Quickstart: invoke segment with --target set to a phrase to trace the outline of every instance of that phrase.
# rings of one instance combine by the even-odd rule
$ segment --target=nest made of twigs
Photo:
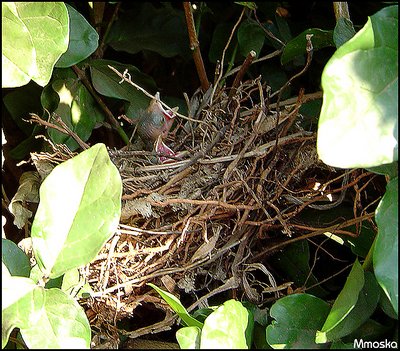
[[[289,239],[302,233],[304,229],[297,220],[299,213],[308,207],[326,211],[340,204],[349,186],[349,175],[356,174],[357,170],[349,172],[339,171],[322,163],[318,158],[316,150],[316,133],[302,129],[302,117],[298,110],[305,99],[301,93],[297,100],[290,99],[281,103],[269,103],[268,88],[257,79],[241,84],[234,95],[222,89],[213,95],[209,93],[191,98],[189,109],[190,121],[181,120],[173,129],[166,142],[180,157],[163,164],[158,164],[156,155],[148,152],[127,150],[109,150],[110,157],[119,170],[123,182],[122,213],[118,231],[107,243],[93,262],[86,267],[85,274],[95,294],[83,303],[92,319],[92,326],[99,336],[118,342],[117,322],[134,316],[137,306],[150,303],[166,315],[164,320],[148,326],[142,325],[132,331],[118,330],[131,338],[169,329],[176,320],[176,316],[147,283],[152,283],[178,296],[184,293],[192,298],[188,311],[207,304],[207,300],[214,295],[231,290],[235,291],[236,295],[259,305],[278,298],[290,288],[291,282],[282,282],[279,286],[265,264],[265,258]],[[254,270],[260,275],[266,279],[255,278]]]

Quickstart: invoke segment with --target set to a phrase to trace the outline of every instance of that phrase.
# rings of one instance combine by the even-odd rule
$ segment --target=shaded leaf
[[[111,70],[108,66],[109,65],[113,67],[122,73],[127,69],[132,81],[141,87],[150,92],[154,93],[157,88],[153,79],[149,76],[141,72],[134,65],[126,65],[110,60],[94,60],[89,62],[92,80],[94,88],[101,94],[109,97],[126,100],[129,104],[125,114],[134,120],[138,110],[147,108],[149,104],[150,98],[134,87],[126,82],[120,84],[121,78]]]
[[[397,177],[398,175],[398,161],[396,161],[389,164],[385,164],[374,167],[365,168],[369,171],[374,173],[383,175],[387,175],[391,178]]]
[[[257,9],[257,4],[256,6],[255,2],[235,2],[236,4],[241,5],[250,9],[250,10],[254,10]]]
[[[29,113],[35,113],[39,115],[42,113],[42,107],[40,103],[40,99],[42,88],[33,82],[31,82],[26,85],[7,94],[3,99],[4,104],[14,121],[18,126],[25,134],[27,136],[31,136],[35,126],[23,120],[29,120]]]
[[[216,25],[212,37],[210,48],[208,55],[210,62],[215,64],[219,60],[221,60],[223,51],[226,45],[231,32],[233,28],[232,24],[223,22]],[[233,54],[235,45],[237,45],[237,41],[234,35],[227,50],[225,54],[224,65],[228,64],[229,61]]]
[[[273,260],[273,266],[284,272],[288,279],[293,281],[297,287],[308,286],[314,285],[318,282],[314,275],[309,273],[311,269],[309,264],[310,258],[309,246],[307,241],[305,240],[288,245],[285,250],[274,255]],[[310,294],[322,297],[328,293],[324,289],[317,285],[317,286],[309,290]]]
[[[285,46],[283,52],[281,56],[281,64],[283,65],[295,59],[297,56],[306,54],[306,48],[307,44],[306,35],[308,34],[312,34],[311,40],[313,47],[314,51],[327,47],[334,46],[333,37],[333,31],[327,31],[319,29],[314,28],[312,29],[308,29],[304,31],[300,34],[288,42]]]
[[[338,48],[353,37],[356,33],[353,26],[352,22],[346,18],[342,17],[340,17],[337,22],[333,33],[333,40],[337,48]]]
[[[377,305],[379,298],[379,290],[375,278],[371,272],[365,272],[358,261],[356,260],[343,288],[336,300],[321,330],[316,333],[316,341],[320,343],[337,340],[353,332],[367,320],[373,313]]]
[[[393,306],[398,316],[398,178],[396,177],[387,184],[386,192],[376,210],[376,220],[378,227],[378,235],[376,239],[373,255],[373,260],[374,272],[378,282]]]
[[[321,328],[329,312],[330,306],[324,301],[318,298],[308,294],[293,294],[280,299],[271,307],[270,313],[271,317],[275,319],[266,329],[267,341],[274,348],[326,348],[326,345],[315,343],[315,334],[317,330]]]
[[[29,277],[30,271],[31,269],[29,259],[23,251],[13,242],[2,237],[2,261],[5,265],[12,276]]]
[[[177,55],[190,56],[189,43],[183,11],[179,11],[169,6],[157,9],[150,3],[144,2],[136,7],[121,14],[121,15],[112,28],[106,42],[115,50],[135,54],[143,50],[148,50],[156,52],[165,57],[171,57]]]
[[[237,35],[240,51],[242,55],[246,57],[252,50],[256,52],[256,57],[258,57],[263,46],[265,38],[265,34],[263,30],[256,22],[248,20],[244,20],[240,25],[238,29]]]
[[[97,49],[99,37],[96,31],[86,20],[83,16],[70,5],[66,4],[69,17],[69,27],[70,31],[68,49],[59,59],[56,64],[56,67],[69,67],[85,59]]]

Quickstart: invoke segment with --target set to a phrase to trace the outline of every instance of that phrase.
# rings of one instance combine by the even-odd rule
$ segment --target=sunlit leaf
[[[96,144],[89,149],[55,167],[42,184],[40,190],[40,203],[32,227],[32,240],[35,257],[42,271],[52,278],[58,277],[70,269],[78,267],[88,263],[96,256],[103,245],[115,231],[120,219],[122,185],[121,178],[114,164],[110,161],[109,156],[104,144]]]

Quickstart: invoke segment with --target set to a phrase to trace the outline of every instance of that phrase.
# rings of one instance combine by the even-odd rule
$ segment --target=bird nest
[[[306,100],[322,96],[317,94],[303,95],[284,101],[271,103],[269,88],[256,79],[242,83],[234,92],[224,89],[195,94],[189,102],[189,119],[179,119],[165,141],[179,156],[160,165],[152,152],[125,150],[109,150],[110,157],[119,170],[123,182],[122,213],[118,230],[84,272],[95,294],[83,302],[99,343],[106,337],[118,341],[118,332],[133,338],[170,329],[177,317],[147,283],[152,283],[185,300],[188,312],[205,305],[222,292],[262,305],[291,291],[291,282],[277,282],[268,267],[266,257],[308,230],[299,219],[299,214],[306,208],[328,210],[340,204],[350,183],[349,176],[352,172],[339,171],[322,163],[316,154],[316,132],[304,130],[299,109]],[[139,319],[138,306],[163,314],[160,320],[146,326],[147,318]],[[132,320],[130,330],[117,330],[117,321]],[[313,232],[319,234],[326,232],[324,228]]]
[[[181,120],[169,134],[167,142],[180,157],[164,164],[154,164],[155,156],[142,151],[110,150],[110,157],[119,170],[123,181],[122,214],[118,232],[104,247],[88,270],[88,278],[97,296],[89,304],[105,327],[104,322],[115,329],[116,321],[135,316],[135,310],[138,306],[150,304],[164,313],[165,319],[151,325],[139,325],[135,330],[119,331],[132,338],[169,329],[176,318],[169,308],[146,283],[152,283],[178,296],[185,295],[189,306],[188,311],[204,306],[211,297],[227,291],[260,305],[277,298],[290,287],[291,282],[282,282],[279,286],[265,264],[265,257],[287,240],[303,232],[297,219],[302,210],[310,206],[321,210],[332,208],[340,203],[345,192],[348,173],[339,172],[319,161],[316,152],[316,134],[301,128],[302,117],[299,112],[304,96],[271,105],[264,96],[270,92],[257,80],[242,83],[234,94],[221,90],[213,95],[211,89],[203,96],[195,94],[189,103],[189,120]],[[329,201],[326,192],[336,198]]]

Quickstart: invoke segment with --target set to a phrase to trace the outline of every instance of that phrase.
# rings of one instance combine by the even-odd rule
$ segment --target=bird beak
[[[174,151],[169,148],[163,141],[161,135],[156,140],[154,148],[157,153],[162,154],[162,156],[159,156],[161,163],[164,163],[172,160],[167,156],[174,156],[176,155]]]

